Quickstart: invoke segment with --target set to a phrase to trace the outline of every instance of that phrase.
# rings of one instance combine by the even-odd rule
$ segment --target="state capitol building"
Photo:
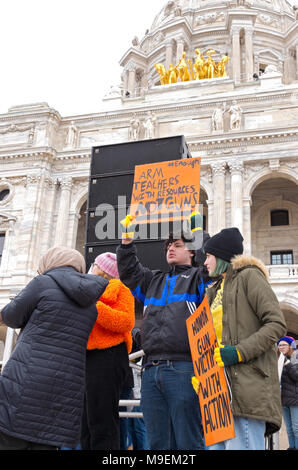
[[[46,103],[15,106],[0,116],[0,309],[35,276],[40,257],[53,245],[67,245],[84,253],[89,176],[92,147],[184,135],[192,157],[201,157],[201,186],[200,201],[203,206],[205,229],[212,235],[226,227],[237,226],[244,236],[245,253],[261,259],[267,267],[271,284],[277,296],[286,320],[289,334],[298,338],[298,11],[285,0],[161,0],[160,9],[143,38],[131,37],[131,46],[119,59],[123,69],[118,86],[112,86],[100,105],[97,113],[63,117]]]

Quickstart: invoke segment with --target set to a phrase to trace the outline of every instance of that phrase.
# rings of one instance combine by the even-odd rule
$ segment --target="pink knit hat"
[[[119,279],[119,275],[117,265],[117,261],[116,256],[114,253],[106,252],[96,257],[96,258],[94,262],[100,269],[112,277],[115,278]]]

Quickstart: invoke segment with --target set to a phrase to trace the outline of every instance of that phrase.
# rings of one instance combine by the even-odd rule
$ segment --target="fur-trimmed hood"
[[[240,270],[244,268],[254,266],[258,268],[264,275],[268,282],[269,280],[269,274],[267,269],[263,262],[259,259],[252,256],[242,255],[238,255],[233,258],[232,257],[231,264],[233,269],[236,270]]]

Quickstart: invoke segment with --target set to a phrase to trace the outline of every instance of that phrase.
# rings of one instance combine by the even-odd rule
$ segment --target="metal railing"
[[[136,352],[129,355],[129,364],[131,368],[134,368],[140,371],[141,370],[141,366],[132,362],[135,359],[140,358],[144,356],[144,352],[145,351],[141,350]],[[141,412],[134,412],[130,410],[126,410],[128,411],[119,411],[119,417],[122,418],[143,418],[143,413]],[[127,408],[132,408],[136,406],[140,406],[140,399],[130,399],[128,400],[124,399],[119,401],[119,407],[124,406],[129,407]]]

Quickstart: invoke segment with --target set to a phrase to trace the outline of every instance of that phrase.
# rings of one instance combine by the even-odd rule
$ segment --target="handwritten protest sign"
[[[135,167],[134,179],[130,211],[130,215],[137,216],[136,221],[139,224],[147,222],[148,214],[150,214],[150,222],[159,220],[168,221],[177,218],[184,218],[188,217],[190,212],[199,204],[200,180],[200,167],[201,159],[198,157],[151,164],[141,165]]]
[[[195,374],[201,384],[199,393],[199,397],[205,440],[206,445],[209,446],[235,437],[234,426],[230,405],[230,399],[225,376],[224,369],[218,366],[214,359],[214,350],[218,345],[208,302],[206,296],[203,301],[196,311],[186,320],[190,346]]]

